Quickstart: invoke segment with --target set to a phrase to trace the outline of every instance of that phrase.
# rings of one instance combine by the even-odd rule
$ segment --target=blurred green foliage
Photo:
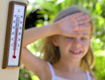
[[[105,1],[105,0],[33,0],[33,3],[30,3],[28,0],[27,12],[26,16],[28,17],[30,13],[31,13],[37,10],[38,9],[39,9],[38,13],[42,14],[40,16],[44,18],[44,20],[40,19],[39,19],[34,23],[38,23],[36,25],[36,27],[40,27],[40,26],[48,24],[52,22],[53,22],[53,20],[58,13],[60,11],[64,9],[73,5],[79,5],[79,6],[87,9],[91,12],[92,20],[93,20],[95,25],[96,25],[96,30],[93,38],[91,42],[92,42],[91,46],[92,46],[94,52],[95,58],[95,68],[94,68],[96,76],[97,76],[97,80],[105,80],[105,3],[104,5]],[[36,75],[35,75],[31,72],[25,68],[24,67],[21,69],[20,70],[19,80],[39,80]],[[34,54],[39,57],[40,55],[39,50],[36,50],[40,47],[37,47],[42,40],[43,42],[43,39],[39,40],[27,46],[28,49]],[[23,64],[21,65],[23,66]]]

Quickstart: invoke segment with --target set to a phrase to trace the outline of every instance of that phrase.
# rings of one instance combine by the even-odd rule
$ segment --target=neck
[[[80,66],[80,61],[76,61],[68,60],[60,59],[57,63],[56,62],[54,66],[56,69],[60,69],[65,72],[75,73],[79,73],[83,71],[82,70]]]

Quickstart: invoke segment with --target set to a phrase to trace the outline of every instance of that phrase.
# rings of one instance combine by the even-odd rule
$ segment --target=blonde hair
[[[60,58],[60,55],[59,48],[53,45],[52,41],[52,37],[54,36],[49,36],[51,37],[47,37],[44,42],[43,49],[42,47],[42,51],[44,54],[44,60],[48,61],[52,64],[56,63]],[[94,62],[94,58],[92,49],[89,47],[87,54],[81,59],[81,67],[84,71],[88,71],[91,75],[91,76],[95,77],[94,76],[91,70],[93,68]],[[85,14],[83,15],[89,15],[90,17],[90,15],[89,11],[81,8],[77,6],[72,6],[66,9],[61,11],[56,17],[54,21],[55,22],[65,17],[75,13],[82,12]],[[92,27],[91,26],[91,31],[90,36],[91,36],[95,35],[93,34],[95,29],[94,25],[92,20],[91,19],[90,23]]]

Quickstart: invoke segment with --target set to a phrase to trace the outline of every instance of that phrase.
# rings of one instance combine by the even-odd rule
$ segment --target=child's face
[[[80,33],[85,34],[83,36],[79,37],[72,37],[58,36],[52,40],[54,45],[59,47],[60,52],[61,56],[61,58],[69,60],[68,59],[75,61],[80,60],[81,60],[81,58],[85,55],[86,55],[87,52],[89,47],[90,41],[90,29],[86,29],[88,30],[79,31],[78,33]]]

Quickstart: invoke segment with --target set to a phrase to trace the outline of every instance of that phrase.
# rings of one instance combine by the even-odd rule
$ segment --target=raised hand
[[[75,33],[82,30],[89,29],[91,27],[91,23],[90,25],[89,22],[91,19],[88,15],[83,15],[83,13],[75,13],[75,14],[68,16],[56,22],[55,23],[55,24],[58,29],[60,35],[67,36],[81,36],[82,34]]]

